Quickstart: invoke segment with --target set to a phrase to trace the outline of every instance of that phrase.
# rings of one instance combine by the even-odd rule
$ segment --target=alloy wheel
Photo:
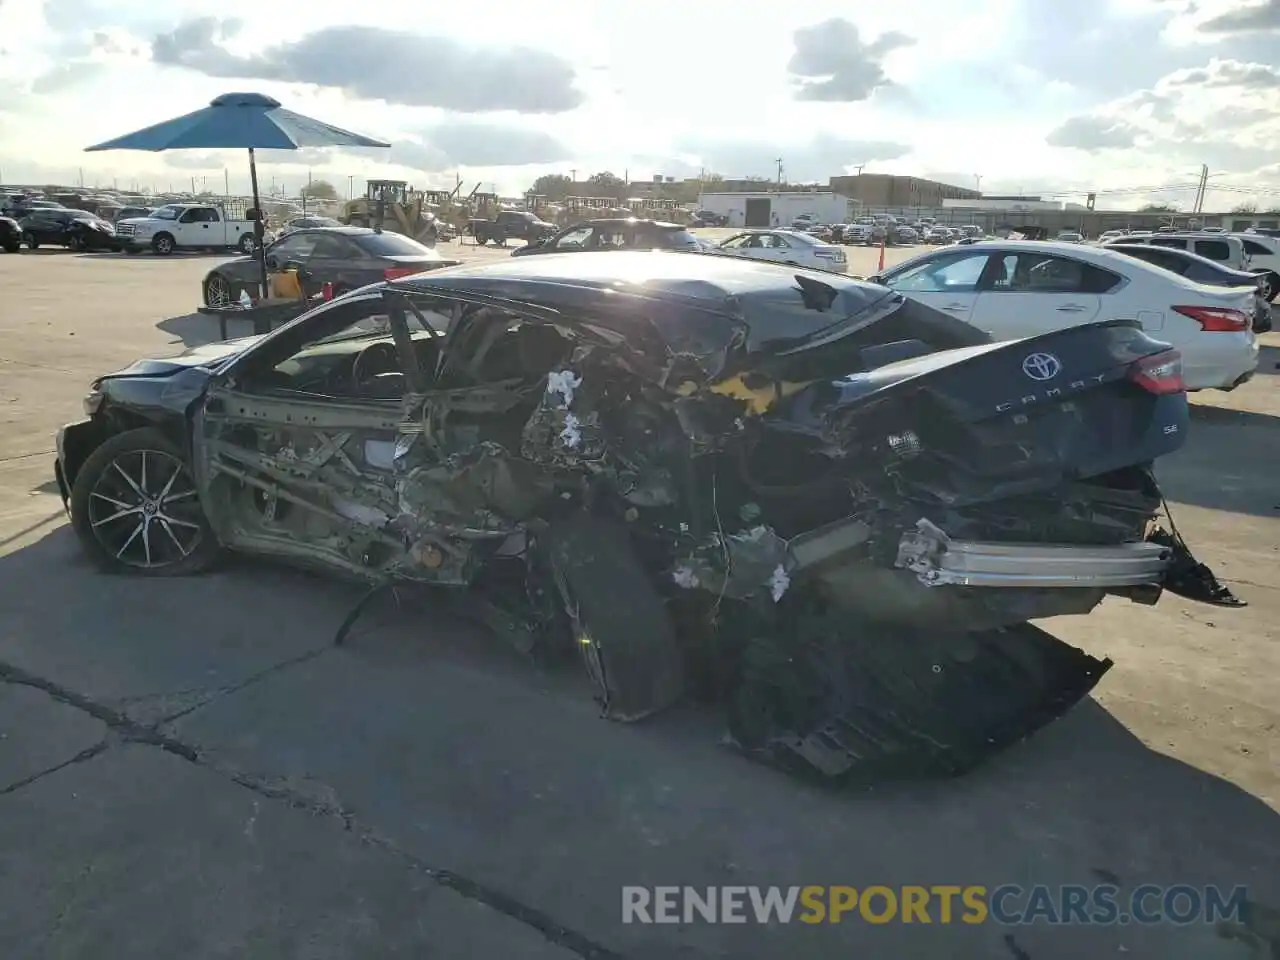
[[[206,304],[211,307],[224,307],[229,306],[231,302],[229,285],[224,277],[220,275],[215,275],[208,280],[206,286]]]
[[[153,570],[175,564],[187,558],[199,547],[204,534],[195,485],[185,464],[172,454],[158,450],[136,450],[121,454],[103,469],[89,494],[88,521],[94,536],[105,550],[121,563],[138,569]]]

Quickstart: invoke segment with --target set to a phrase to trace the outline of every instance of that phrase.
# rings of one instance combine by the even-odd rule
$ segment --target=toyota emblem
[[[1045,381],[1050,380],[1057,376],[1062,370],[1062,363],[1055,355],[1047,353],[1034,353],[1027,356],[1022,363],[1022,370],[1030,378],[1037,381]]]

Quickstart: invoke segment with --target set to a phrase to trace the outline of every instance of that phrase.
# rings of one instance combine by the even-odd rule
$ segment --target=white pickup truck
[[[116,223],[116,236],[127,252],[138,252],[147,248],[160,255],[167,255],[179,249],[234,249],[249,255],[255,248],[254,222],[245,217],[244,211],[220,205],[192,203],[176,203],[155,208],[147,217],[126,219]]]

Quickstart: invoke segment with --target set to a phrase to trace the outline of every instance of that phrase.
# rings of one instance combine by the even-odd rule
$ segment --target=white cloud
[[[638,178],[711,169],[729,176],[774,176],[779,156],[790,179],[818,180],[863,163],[872,171],[924,175],[936,170],[967,186],[979,175],[987,191],[1098,192],[1119,206],[1130,199],[1117,191],[1193,182],[1200,162],[1211,164],[1214,185],[1256,186],[1261,207],[1280,200],[1280,175],[1273,169],[1279,104],[1269,78],[1280,63],[1278,34],[1266,32],[1272,0],[1077,0],[1065,6],[1029,0],[971,0],[958,18],[952,0],[909,0],[881,6],[812,0],[793,8],[712,0],[651,0],[624,10],[586,0],[545,0],[535,6],[488,0],[434,7],[429,18],[411,0],[384,0],[367,12],[337,0],[314,0],[281,31],[279,10],[258,0],[222,0],[215,19],[204,0],[5,0],[0,5],[0,169],[10,181],[135,180],[162,188],[196,179],[219,181],[226,166],[234,189],[243,189],[245,173],[241,154],[84,154],[82,147],[191,110],[232,89],[261,90],[302,113],[394,143],[390,151],[302,151],[261,156],[262,179],[296,186],[310,173],[359,190],[364,177],[401,177],[421,186],[452,186],[456,177],[518,193],[539,173],[609,169]]]

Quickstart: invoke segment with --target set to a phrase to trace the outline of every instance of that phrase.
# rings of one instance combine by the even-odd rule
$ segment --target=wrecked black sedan
[[[1127,320],[1096,323],[1005,343],[888,289],[823,273],[728,258],[625,252],[597,259],[555,254],[440,270],[366,287],[319,307],[267,336],[204,346],[169,360],[146,360],[94,382],[83,419],[58,433],[56,476],[83,548],[103,570],[162,576],[203,570],[224,550],[261,554],[382,584],[411,582],[455,589],[527,650],[577,650],[610,718],[637,721],[696,691],[726,705],[732,739],[745,752],[794,770],[825,775],[958,772],[1046,723],[1086,695],[1110,665],[1051,638],[1028,620],[1091,611],[1108,593],[1152,604],[1165,588],[1222,605],[1237,602],[1156,518],[1163,504],[1151,463],[1184,443],[1189,420],[1178,355]]]

